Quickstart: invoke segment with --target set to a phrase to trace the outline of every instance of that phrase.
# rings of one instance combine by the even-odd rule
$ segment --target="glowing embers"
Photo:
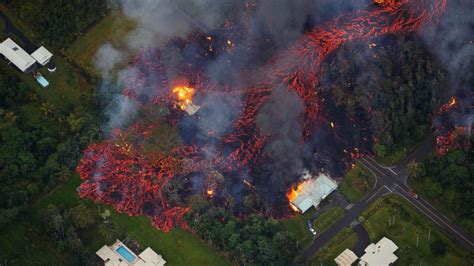
[[[200,106],[196,105],[192,102],[192,97],[193,97],[195,93],[195,89],[185,86],[177,86],[173,88],[172,92],[176,95],[178,102],[178,106],[189,115],[191,116],[195,114],[200,108]]]
[[[313,206],[317,207],[323,199],[324,199],[335,190],[337,189],[338,185],[332,178],[325,174],[321,174],[315,178],[307,171],[305,170],[302,175],[303,181],[299,183],[296,187],[292,188],[288,191],[286,195],[290,204],[290,207],[295,211],[303,213],[305,212]]]
[[[443,113],[448,112],[449,110],[453,108],[457,108],[458,106],[458,101],[456,97],[454,96],[452,96],[449,101],[449,102],[441,106],[440,111],[438,112]]]

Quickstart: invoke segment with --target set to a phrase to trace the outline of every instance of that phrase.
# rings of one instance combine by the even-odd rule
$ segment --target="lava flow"
[[[186,191],[171,200],[171,195],[175,189],[173,182],[174,178],[186,179],[190,173],[203,173],[215,168],[225,176],[252,173],[262,159],[271,160],[271,155],[264,152],[266,143],[272,136],[257,127],[256,118],[259,111],[270,98],[275,88],[283,86],[303,99],[305,109],[301,121],[304,129],[301,142],[307,141],[327,123],[320,110],[324,104],[318,86],[318,76],[322,63],[329,54],[345,42],[364,40],[385,34],[402,34],[419,30],[424,24],[435,22],[444,11],[446,0],[421,1],[395,0],[377,1],[365,10],[344,14],[308,32],[285,51],[280,51],[258,71],[252,75],[252,85],[244,88],[233,87],[226,83],[217,85],[209,80],[201,68],[182,66],[182,74],[190,81],[189,86],[178,86],[170,90],[174,81],[167,79],[166,71],[161,63],[160,52],[152,49],[141,51],[130,66],[134,68],[124,93],[127,97],[138,101],[145,110],[153,103],[170,106],[178,100],[179,109],[185,110],[192,102],[193,94],[228,96],[230,105],[240,105],[241,111],[233,123],[232,132],[226,132],[215,139],[210,131],[208,142],[197,140],[182,144],[168,152],[150,149],[158,141],[153,138],[153,118],[149,117],[125,130],[111,139],[88,147],[77,169],[84,182],[80,187],[80,196],[110,205],[119,211],[132,215],[146,215],[151,217],[153,225],[162,230],[167,231],[176,226],[186,227],[182,216],[190,209],[186,205]],[[295,189],[291,189],[287,195],[290,202],[303,187],[300,183]],[[175,124],[183,117],[173,109],[168,118]],[[231,52],[238,43],[235,39],[230,44],[226,40],[224,52]],[[210,200],[218,198],[216,190],[203,190]],[[350,151],[357,149],[351,144],[345,144],[344,149],[350,160]],[[190,41],[198,45],[199,39],[193,37]],[[252,192],[259,191],[258,186],[253,186]],[[331,122],[332,130],[339,129]],[[193,59],[198,60],[201,55],[195,55]],[[232,101],[241,98],[241,103]],[[152,121],[151,126],[143,121]],[[207,47],[206,54],[212,52]],[[207,37],[206,42],[214,39]]]

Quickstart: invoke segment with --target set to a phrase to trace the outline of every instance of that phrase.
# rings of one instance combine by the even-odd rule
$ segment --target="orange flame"
[[[286,194],[286,196],[288,200],[290,203],[291,208],[296,211],[298,211],[298,210],[292,203],[296,198],[299,194],[300,195],[306,183],[306,181],[300,181],[302,182],[298,183],[296,187],[293,186]]]
[[[177,86],[173,88],[172,92],[176,94],[178,99],[179,105],[182,110],[185,110],[188,105],[192,103],[192,98],[195,93],[195,89],[185,86]]]
[[[209,197],[213,197],[214,193],[215,192],[211,189],[209,189],[207,190],[207,194]]]
[[[455,96],[454,96],[450,99],[449,106],[450,107],[454,106],[457,102],[457,100]]]

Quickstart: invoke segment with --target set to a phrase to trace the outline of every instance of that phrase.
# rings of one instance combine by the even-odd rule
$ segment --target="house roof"
[[[317,207],[324,198],[325,198],[336,189],[338,185],[333,179],[328,176],[324,174],[320,174],[316,179],[307,179],[304,184],[303,188],[299,195],[292,201],[292,204],[298,208],[301,212],[305,212],[312,206]]]
[[[36,63],[36,60],[31,56],[22,48],[11,39],[9,38],[4,41],[4,42],[0,43],[0,54],[2,54],[12,63],[23,72],[27,70]]]
[[[151,266],[162,266],[166,264],[166,262],[162,257],[162,256],[157,254],[154,250],[149,247],[148,247],[142,253],[141,252],[139,256],[141,259],[134,265],[141,266],[146,266],[144,265]]]
[[[345,249],[342,253],[337,256],[334,260],[338,266],[349,266],[353,263],[358,259],[357,255],[352,251],[349,249]]]
[[[34,52],[31,55],[36,61],[42,65],[46,65],[52,57],[54,55],[43,46],[42,46],[39,48]]]
[[[372,265],[383,266],[387,266],[395,262],[398,258],[394,253],[398,248],[393,241],[385,237],[383,237],[377,244],[371,243],[365,250],[366,253],[361,257],[361,264],[370,266]]]

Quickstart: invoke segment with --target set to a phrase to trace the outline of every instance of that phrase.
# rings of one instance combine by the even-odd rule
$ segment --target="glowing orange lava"
[[[172,92],[176,94],[178,99],[179,105],[182,110],[185,110],[188,105],[192,103],[192,98],[195,93],[195,89],[185,86],[177,86],[173,88]]]
[[[214,193],[215,192],[211,189],[209,189],[207,190],[207,194],[209,197],[213,197]]]

